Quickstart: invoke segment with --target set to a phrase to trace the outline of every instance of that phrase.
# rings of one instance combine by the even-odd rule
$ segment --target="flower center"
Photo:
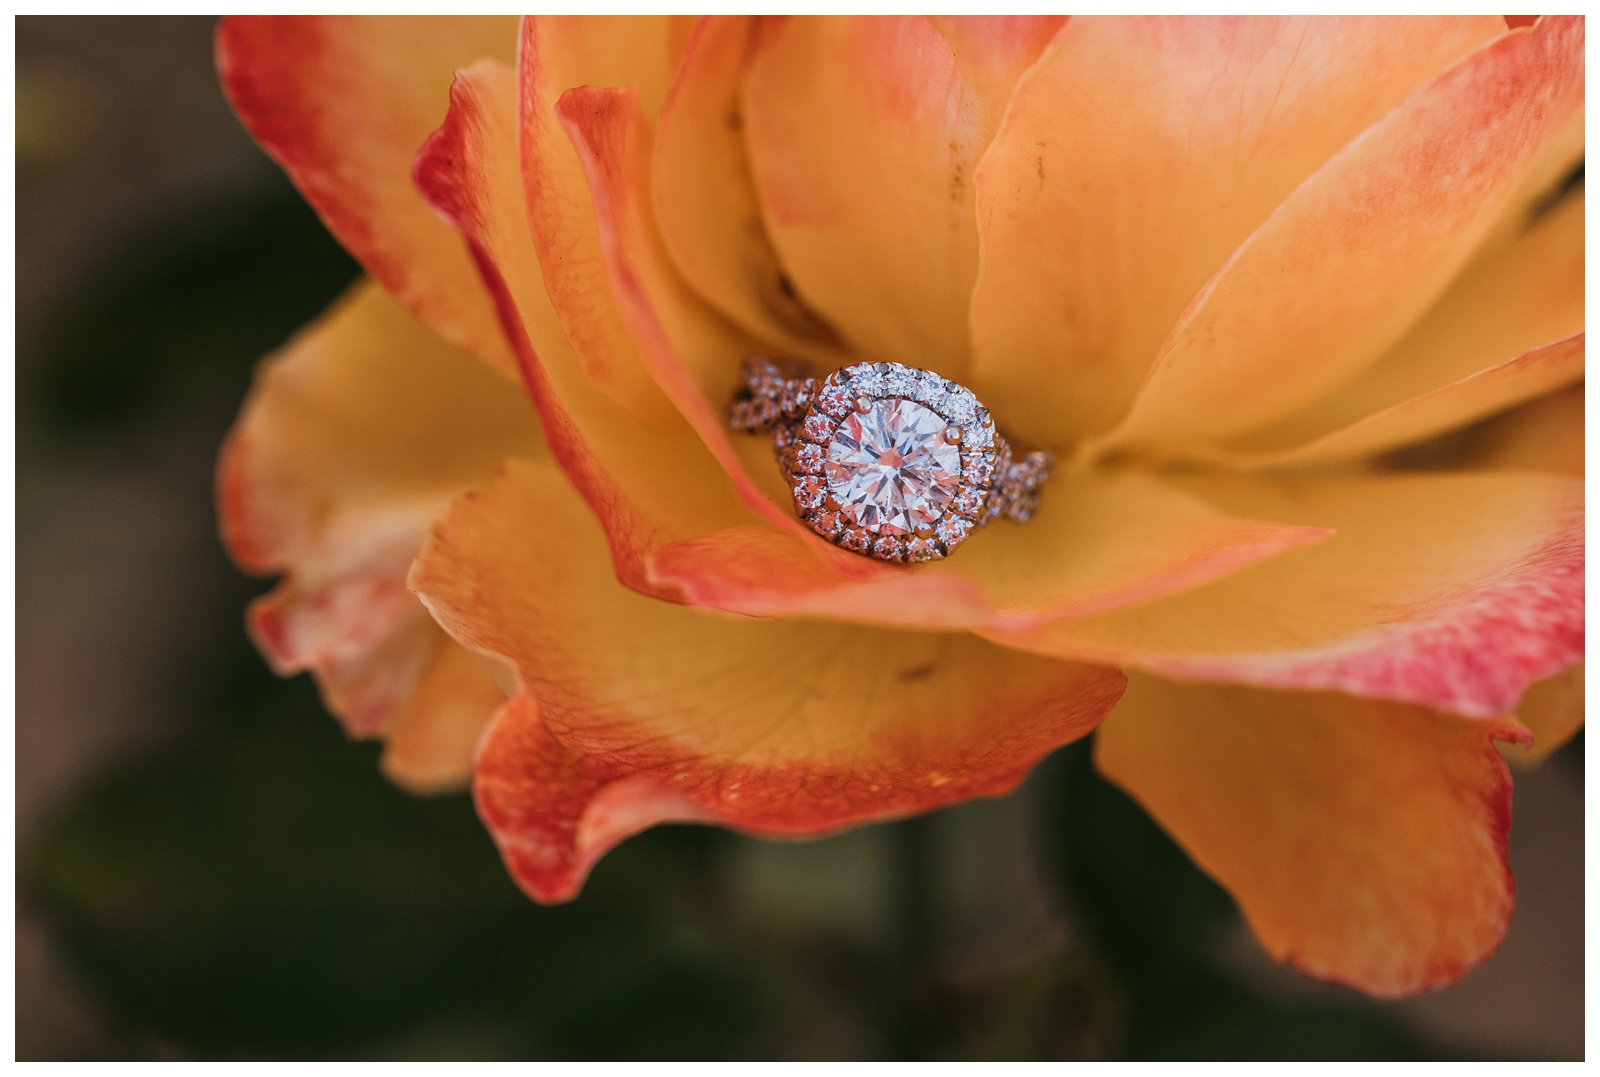
[[[876,533],[901,534],[932,526],[943,513],[960,482],[960,449],[945,439],[947,421],[927,407],[911,401],[892,398],[874,401],[866,411],[854,411],[839,427],[827,447],[824,468],[829,492],[839,503],[845,516],[858,525]]]

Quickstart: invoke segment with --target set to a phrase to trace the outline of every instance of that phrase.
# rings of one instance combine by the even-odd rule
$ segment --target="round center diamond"
[[[830,494],[838,501],[845,516],[857,525],[874,532],[901,534],[932,526],[942,514],[960,484],[960,449],[943,438],[948,422],[926,406],[910,401],[892,398],[874,401],[867,412],[852,412],[835,433],[826,450],[824,470]]]

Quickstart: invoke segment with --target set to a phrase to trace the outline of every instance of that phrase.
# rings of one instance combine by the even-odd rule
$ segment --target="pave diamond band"
[[[792,492],[798,514],[823,538],[854,552],[888,562],[927,562],[945,557],[973,532],[1000,516],[1025,523],[1037,508],[1040,485],[1048,478],[1052,456],[1040,450],[1017,456],[971,391],[934,373],[893,363],[859,363],[819,379],[788,375],[770,358],[751,355],[742,365],[744,381],[729,410],[730,427],[749,434],[772,432],[778,460]]]

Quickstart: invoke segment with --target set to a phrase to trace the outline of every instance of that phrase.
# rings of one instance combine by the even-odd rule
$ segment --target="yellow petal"
[[[771,528],[739,528],[702,535],[663,547],[649,558],[652,579],[678,586],[689,602],[757,616],[803,616],[922,628],[987,627],[1015,632],[1058,618],[1083,616],[1184,591],[1287,549],[1326,538],[1328,531],[1229,515],[1181,489],[1147,476],[1067,473],[1048,482],[1038,511],[1025,527],[1001,521],[971,537],[949,560],[928,566],[891,569],[864,578],[833,571]]]
[[[1527,469],[1583,478],[1585,472],[1584,405],[1584,385],[1580,384],[1551,394],[1481,424],[1473,430],[1463,453],[1461,466],[1508,470]]]
[[[657,430],[673,431],[681,421],[641,361],[612,293],[601,251],[601,237],[582,163],[562,127],[556,104],[569,88],[593,84],[640,85],[657,110],[669,76],[668,20],[656,17],[612,21],[592,18],[530,16],[522,25],[518,100],[522,180],[526,191],[528,219],[547,297],[559,319],[561,330],[591,383],[635,418]]]
[[[1530,31],[1507,33],[1438,76],[1363,133],[1302,183],[1205,286],[1168,338],[1128,417],[1106,440],[1109,445],[1175,445],[1236,437],[1303,409],[1376,361],[1423,316],[1482,244],[1542,147],[1583,100],[1583,20],[1552,16]]]
[[[1399,345],[1345,387],[1272,428],[1244,439],[1231,448],[1243,464],[1270,466],[1345,458],[1421,439],[1525,401],[1582,375],[1582,339],[1563,366],[1546,349],[1537,363],[1524,354],[1582,332],[1584,325],[1584,199],[1580,193],[1562,200],[1516,242],[1478,259]]]
[[[411,584],[455,639],[515,666],[522,695],[496,719],[476,767],[479,806],[522,884],[540,901],[571,898],[592,860],[621,837],[664,818],[701,818],[764,835],[812,835],[1011,789],[1042,754],[1089,731],[1120,694],[1123,679],[1115,670],[1035,658],[958,634],[903,633],[835,625],[719,616],[648,599],[623,588],[613,576],[600,530],[561,475],[548,465],[512,463],[493,485],[462,497],[435,529],[411,576]],[[596,822],[591,812],[621,813],[627,822]]]
[[[492,714],[506,702],[506,694],[478,661],[429,621],[429,634],[437,637],[436,644],[403,709],[398,712],[387,733],[379,767],[388,778],[413,793],[429,794],[465,788],[470,777],[472,758]]]
[[[1184,680],[1242,683],[1284,689],[1332,689],[1480,717],[1510,711],[1528,684],[1580,661],[1583,653],[1583,488],[1571,479],[1525,472],[1491,471],[1318,479],[1194,481],[1190,487],[1229,513],[1337,530],[1332,538],[1270,557],[1214,582],[1176,595],[1090,617],[1059,621],[1026,633],[983,634],[1042,653],[1124,665]]]
[[[719,465],[681,417],[668,431],[645,427],[592,382],[565,334],[545,286],[529,225],[518,152],[515,74],[500,64],[479,64],[463,72],[452,89],[452,108],[446,123],[418,156],[417,179],[431,205],[462,231],[496,304],[554,455],[606,528],[619,577],[630,585],[650,590],[642,561],[649,551],[670,541],[707,530],[750,522]],[[628,362],[639,362],[629,344]]]
[[[943,16],[930,16],[930,20],[952,50],[960,72],[986,110],[984,126],[990,138],[998,128],[1019,79],[1038,58],[1067,20],[1065,16]]]
[[[809,357],[830,370],[846,363],[833,332],[800,303],[765,231],[745,149],[739,91],[754,28],[751,17],[706,17],[700,20],[660,115],[651,164],[651,200],[664,242],[681,274],[711,305],[748,332],[785,353]]]
[[[1256,466],[1284,467],[1334,462],[1376,454],[1443,434],[1578,381],[1584,377],[1585,336],[1580,332],[1385,408],[1285,453],[1243,457],[1243,461]]]
[[[746,143],[768,233],[802,300],[819,313],[858,358],[897,361],[960,378],[968,361],[967,307],[979,262],[972,175],[992,131],[991,110],[964,76],[951,49],[935,27],[922,17],[798,17],[763,20],[745,79],[741,113]]]
[[[1501,745],[1501,752],[1515,765],[1527,767],[1536,765],[1563,746],[1583,727],[1585,718],[1584,669],[1581,664],[1531,685],[1517,708],[1517,717],[1533,734],[1532,743],[1527,745],[1511,744]]]
[[[567,89],[582,86],[637,87],[640,104],[652,122],[660,115],[666,94],[684,53],[695,21],[693,17],[649,15],[645,16],[529,16],[523,31],[524,50],[536,41],[537,53],[525,58],[539,69],[536,77],[540,92],[553,104]]]
[[[600,226],[600,251],[608,284],[623,324],[638,348],[642,364],[723,467],[742,501],[754,512],[818,549],[819,556],[836,559],[839,555],[796,521],[789,491],[779,479],[766,451],[755,452],[761,463],[751,472],[731,439],[723,410],[740,381],[739,360],[755,350],[755,343],[709,309],[679,278],[656,230],[649,202],[650,131],[632,90],[579,87],[564,94],[556,110],[582,162]]]
[[[1505,853],[1511,818],[1511,777],[1491,742],[1527,736],[1512,719],[1459,719],[1418,708],[1321,693],[1293,693],[1176,684],[1134,675],[1126,694],[1096,735],[1095,758],[1100,771],[1140,802],[1202,867],[1230,891],[1268,953],[1308,974],[1383,997],[1404,996],[1448,985],[1494,953],[1509,924],[1515,891]]]
[[[517,42],[513,18],[239,16],[224,19],[216,36],[217,61],[223,87],[241,120],[266,151],[282,165],[340,242],[394,295],[450,342],[481,357],[508,377],[515,377],[515,365],[489,300],[457,235],[423,204],[411,182],[411,162],[419,146],[445,115],[452,72],[484,56],[511,59]]]
[[[373,283],[363,282],[322,319],[265,364],[218,463],[218,498],[223,539],[234,559],[249,572],[287,574],[275,591],[251,605],[250,626],[256,642],[281,674],[311,669],[330,708],[355,736],[380,736],[397,726],[448,724],[458,730],[454,744],[411,751],[409,772],[431,768],[440,781],[463,778],[471,743],[491,712],[483,692],[452,702],[430,691],[433,669],[466,657],[440,633],[404,586],[405,574],[435,515],[459,492],[490,477],[503,458],[546,456],[533,410],[522,392],[437,336]]]
[[[1228,257],[1302,181],[1351,139],[1436,73],[1505,29],[1499,19],[1292,19],[1077,17],[1071,19],[1017,86],[1011,108],[976,176],[983,267],[972,298],[973,387],[1010,429],[1033,443],[1063,447],[1086,434],[1105,431],[1122,417],[1179,315]],[[1274,296],[1287,282],[1270,275],[1257,285]]]

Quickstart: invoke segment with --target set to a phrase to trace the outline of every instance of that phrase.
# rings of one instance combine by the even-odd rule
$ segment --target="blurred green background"
[[[268,584],[235,573],[216,544],[210,485],[212,458],[259,358],[324,307],[357,270],[232,119],[211,74],[209,18],[18,18],[17,23],[18,460],[17,1049],[19,1059],[228,1058],[627,1059],[1582,1058],[1582,752],[1581,741],[1518,782],[1512,856],[1521,895],[1503,952],[1458,986],[1421,999],[1382,1005],[1271,966],[1224,895],[1125,797],[1094,776],[1085,744],[1057,752],[1015,796],[809,844],[767,844],[704,828],[665,826],[629,842],[601,863],[579,902],[536,908],[511,886],[465,795],[412,799],[379,778],[373,745],[347,743],[305,679],[276,680],[243,637],[242,607]]]

